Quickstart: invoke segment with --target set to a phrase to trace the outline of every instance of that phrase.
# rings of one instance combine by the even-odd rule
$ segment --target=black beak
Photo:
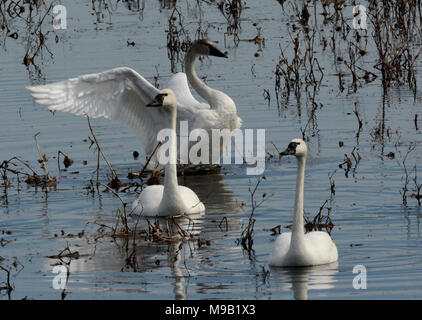
[[[280,153],[281,156],[294,155],[295,153],[294,151],[289,149],[288,147],[287,149]]]
[[[296,154],[296,148],[298,144],[299,143],[292,142],[288,145],[287,149],[280,153],[281,156],[294,155]]]
[[[228,58],[228,56],[216,48],[212,46],[211,45],[209,55],[213,56],[220,57]]]
[[[154,98],[155,99],[146,105],[148,107],[161,107],[163,106],[164,96],[167,94],[159,94]]]

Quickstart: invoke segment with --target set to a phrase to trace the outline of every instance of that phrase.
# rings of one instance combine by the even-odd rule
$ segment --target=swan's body
[[[149,186],[142,191],[138,199],[133,202],[132,207],[132,213],[147,216],[175,216],[183,214],[197,214],[205,211],[205,206],[191,189],[183,186],[179,186],[177,180],[176,157],[176,133],[177,101],[172,89],[164,89],[158,94],[153,103],[147,105],[147,107],[156,107],[153,109],[160,109],[169,116],[164,119],[168,119],[167,128],[171,129],[170,145],[169,152],[169,161],[165,166],[164,185],[155,185]]]
[[[161,129],[165,128],[166,122],[161,111],[145,107],[160,91],[156,88],[133,69],[125,67],[121,67],[99,73],[84,75],[67,80],[46,85],[32,86],[28,87],[37,103],[48,105],[50,110],[55,110],[72,113],[78,115],[87,115],[92,118],[103,117],[113,120],[118,120],[128,125],[140,141],[147,155],[153,152],[157,144],[157,134]],[[226,57],[223,53],[216,49],[213,43],[207,40],[198,40],[193,43],[185,57],[185,66],[186,74],[179,72],[171,77],[166,87],[173,90],[178,102],[177,115],[178,121],[188,121],[189,132],[197,128],[208,130],[214,129],[227,129],[230,134],[241,125],[241,120],[237,115],[236,107],[232,99],[222,92],[206,86],[196,73],[194,67],[194,60],[201,55],[208,55]],[[209,103],[200,103],[192,95],[189,89],[188,80],[201,97]],[[221,145],[220,156],[224,146]]]
[[[304,180],[307,150],[306,143],[300,139],[293,139],[289,146],[281,155],[295,155],[298,163],[296,189],[295,208],[292,232],[284,233],[278,236],[274,244],[270,260],[270,265],[282,267],[303,266],[308,266],[326,264],[334,262],[338,260],[338,252],[336,246],[327,232],[315,231],[305,234],[304,231],[303,205],[304,199]]]
[[[132,213],[145,216],[167,216],[178,215],[183,213],[188,214],[198,214],[205,211],[205,207],[196,194],[189,188],[182,186],[178,186],[178,199],[183,199],[183,204],[179,205],[177,204],[167,205],[162,201],[165,190],[165,186],[161,185],[151,185],[144,189],[137,199],[132,203]],[[179,212],[179,214],[174,214],[175,212]],[[176,199],[178,203],[181,201]]]
[[[318,231],[314,231],[303,235],[303,245],[299,246],[291,245],[292,233],[288,232],[284,233],[277,237],[274,245],[270,262],[271,266],[285,267],[294,266],[309,266],[327,264],[337,261],[338,255],[337,249],[334,243],[330,237],[326,232]]]

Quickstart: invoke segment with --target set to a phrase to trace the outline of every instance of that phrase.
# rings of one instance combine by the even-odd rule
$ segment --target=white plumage
[[[183,186],[179,186],[177,180],[176,157],[176,135],[177,103],[175,95],[171,89],[163,89],[155,98],[152,102],[146,105],[149,109],[156,109],[161,110],[165,115],[164,120],[167,121],[166,128],[172,129],[169,138],[169,156],[168,163],[163,163],[165,166],[164,185],[154,185],[146,187],[141,193],[137,200],[132,203],[132,213],[147,216],[175,216],[185,214],[197,214],[205,211],[205,207],[196,194],[190,189]]]
[[[151,185],[144,189],[136,200],[132,204],[132,209],[131,213],[144,216],[174,216],[182,214],[199,214],[205,212],[205,207],[194,191],[184,186],[178,186],[178,190],[181,198],[184,204],[184,209],[179,212],[168,205],[165,208],[163,205],[163,210],[159,210],[163,197],[165,186],[161,185]]]
[[[72,113],[78,115],[87,115],[92,118],[102,117],[112,120],[118,120],[128,125],[140,141],[147,155],[152,153],[157,144],[157,134],[161,129],[165,128],[166,122],[163,118],[162,110],[152,109],[145,107],[160,91],[133,69],[125,67],[120,67],[99,73],[84,75],[67,80],[51,84],[28,87],[37,103],[48,105],[50,110],[54,110]],[[186,73],[177,73],[170,78],[166,88],[173,89],[178,102],[177,115],[178,121],[188,121],[189,131],[198,128],[210,131],[214,128],[219,129],[227,129],[231,132],[241,126],[241,120],[237,115],[236,107],[232,99],[222,92],[208,87],[203,82],[196,74],[194,67],[194,60],[201,55],[210,55],[224,57],[226,56],[216,49],[213,43],[207,40],[198,40],[193,43],[186,55],[185,62]],[[194,88],[208,103],[200,103],[191,94],[188,84],[188,80]]]
[[[278,236],[273,246],[269,264],[272,266],[283,267],[306,266],[318,265],[331,263],[338,260],[338,253],[337,248],[328,233],[319,231],[304,233],[303,202],[304,204],[304,180],[307,150],[306,143],[301,139],[293,139],[282,155],[295,155],[298,163],[295,205],[292,232],[283,233]]]
[[[314,231],[309,233],[304,234],[303,241],[303,246],[294,248],[291,245],[292,232],[287,232],[278,236],[274,244],[270,264],[272,266],[282,266],[286,267],[293,266],[310,266],[326,264],[334,262],[338,260],[338,253],[335,245],[331,238],[326,232],[318,231]]]

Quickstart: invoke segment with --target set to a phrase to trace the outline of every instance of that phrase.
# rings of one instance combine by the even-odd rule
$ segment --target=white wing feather
[[[156,139],[158,131],[163,128],[162,119],[163,111],[158,108],[149,108],[145,105],[152,101],[159,91],[133,69],[122,67],[95,74],[90,74],[51,84],[28,87],[37,103],[48,105],[50,110],[62,111],[78,115],[87,115],[92,118],[104,117],[108,119],[122,121],[130,127],[141,142],[147,154],[152,152],[157,143]]]
[[[125,67],[121,67],[99,73],[85,75],[59,82],[43,85],[28,87],[38,104],[48,105],[50,110],[62,111],[78,115],[87,115],[92,118],[104,117],[111,120],[118,120],[128,125],[140,141],[146,153],[151,155],[157,144],[157,135],[159,131],[167,126],[167,121],[162,120],[167,116],[162,109],[145,107],[160,91],[156,88],[133,69]],[[189,131],[196,128],[201,128],[207,130],[214,128],[229,128],[234,129],[240,127],[241,121],[236,114],[230,116],[220,115],[206,103],[201,103],[194,98],[189,88],[186,74],[179,72],[172,76],[168,82],[166,88],[170,88],[175,92],[178,103],[177,124],[178,133],[180,121],[188,121]]]

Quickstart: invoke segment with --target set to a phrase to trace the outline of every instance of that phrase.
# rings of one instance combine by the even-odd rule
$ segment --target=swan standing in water
[[[132,207],[132,213],[147,216],[176,216],[182,214],[197,214],[205,211],[205,206],[191,189],[178,185],[176,163],[176,154],[177,144],[176,135],[177,103],[176,97],[174,93],[171,89],[163,89],[155,98],[152,102],[145,106],[150,107],[158,110],[163,113],[163,119],[167,122],[166,126],[171,129],[170,145],[169,150],[169,161],[165,167],[164,185],[153,185],[149,186],[142,191],[138,199],[133,202]]]
[[[305,142],[301,139],[293,139],[290,143],[282,155],[292,155],[296,156],[298,167],[297,171],[296,192],[294,214],[292,232],[284,233],[278,236],[274,244],[269,264],[272,266],[283,267],[320,265],[334,262],[338,260],[338,252],[336,246],[327,232],[315,231],[305,234],[304,231],[304,184],[305,168],[307,153],[307,147]]]
[[[37,103],[48,105],[50,110],[55,110],[72,113],[78,115],[87,115],[92,118],[103,117],[113,120],[118,120],[128,125],[140,141],[147,155],[153,152],[157,144],[157,133],[167,125],[167,120],[161,117],[161,113],[154,108],[147,108],[146,104],[152,101],[160,91],[130,67],[120,67],[99,73],[84,75],[64,81],[43,85],[28,87]],[[235,104],[231,98],[223,92],[210,88],[197,76],[194,66],[195,59],[199,56],[207,56],[228,57],[218,50],[211,41],[203,39],[194,42],[189,49],[185,57],[185,66],[186,74],[180,72],[172,76],[165,87],[173,90],[178,101],[177,115],[178,121],[188,121],[189,131],[198,128],[210,131],[214,129],[227,129],[231,137],[232,131],[241,127],[241,120],[237,115],[237,110]],[[192,86],[207,103],[200,103],[193,97],[189,89],[188,80]],[[225,146],[221,142],[220,147],[220,156]],[[225,141],[230,139],[221,139]]]

